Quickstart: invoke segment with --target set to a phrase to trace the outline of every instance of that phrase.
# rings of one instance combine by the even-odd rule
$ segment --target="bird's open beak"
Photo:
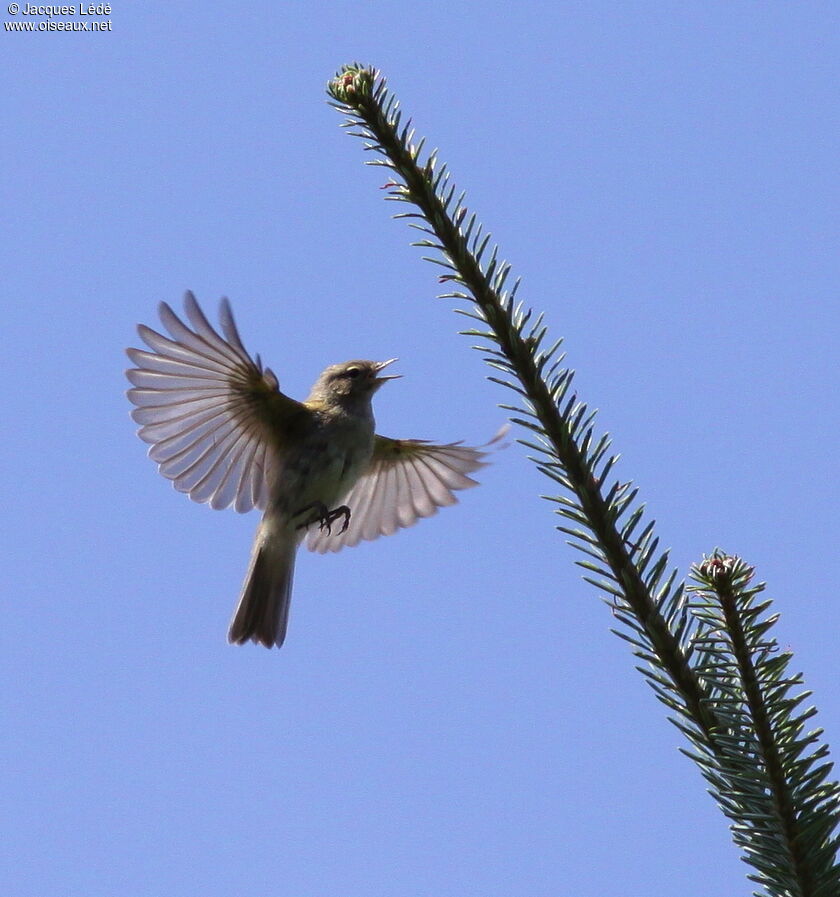
[[[385,368],[398,360],[397,358],[393,358],[386,361],[378,363],[376,369],[377,373],[376,382],[383,382],[388,380],[400,378],[402,375],[394,374],[382,376],[378,374]]]

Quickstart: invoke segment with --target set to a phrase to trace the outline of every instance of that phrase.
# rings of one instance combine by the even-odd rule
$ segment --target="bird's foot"
[[[350,522],[351,512],[349,506],[343,505],[331,510],[323,502],[314,501],[295,512],[294,518],[310,512],[302,523],[298,524],[297,529],[307,528],[318,522],[320,530],[326,530],[330,535],[332,525],[337,520],[343,517],[343,524],[339,533],[346,532]]]

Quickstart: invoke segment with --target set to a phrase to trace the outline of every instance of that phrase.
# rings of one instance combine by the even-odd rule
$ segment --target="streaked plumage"
[[[136,367],[127,372],[139,436],[150,445],[149,454],[176,489],[214,508],[233,507],[242,513],[257,507],[265,512],[256,534],[250,565],[229,632],[229,641],[281,645],[285,637],[296,548],[305,535],[309,549],[323,553],[389,534],[458,501],[452,492],[477,485],[468,475],[483,466],[484,451],[456,443],[438,445],[418,440],[397,440],[375,435],[371,399],[379,387],[392,376],[379,374],[390,362],[355,361],[331,366],[321,374],[306,402],[299,402],[281,393],[274,373],[248,354],[242,343],[227,299],[220,304],[220,333],[211,326],[191,292],[185,295],[186,324],[165,302],[158,309],[169,338],[141,324],[137,331],[150,350],[128,348],[127,353]],[[349,524],[339,512],[327,526],[322,512],[334,510],[338,504],[349,507]]]

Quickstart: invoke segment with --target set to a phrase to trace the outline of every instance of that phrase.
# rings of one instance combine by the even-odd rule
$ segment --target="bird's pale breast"
[[[361,416],[316,414],[309,431],[281,452],[276,469],[276,480],[272,487],[271,507],[290,516],[314,502],[319,502],[332,509],[347,493],[369,464],[373,449],[374,422]]]

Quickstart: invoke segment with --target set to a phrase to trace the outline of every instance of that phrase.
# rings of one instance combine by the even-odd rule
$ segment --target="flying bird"
[[[478,484],[468,475],[485,465],[486,451],[459,443],[437,444],[421,440],[389,438],[375,434],[372,398],[383,384],[399,376],[386,372],[394,361],[355,360],[329,366],[321,373],[305,402],[296,401],[280,391],[277,376],[244,348],[227,298],[220,302],[220,331],[211,326],[191,291],[185,294],[185,323],[166,302],[159,305],[159,315],[169,337],[141,324],[137,332],[150,349],[126,349],[135,367],[125,373],[133,387],[127,391],[140,438],[151,445],[148,453],[176,489],[216,509],[263,510],[243,587],[229,629],[228,640],[239,645],[251,640],[267,647],[282,646],[286,634],[296,550],[305,538],[309,549],[322,554],[387,535],[458,501],[453,493]]]

